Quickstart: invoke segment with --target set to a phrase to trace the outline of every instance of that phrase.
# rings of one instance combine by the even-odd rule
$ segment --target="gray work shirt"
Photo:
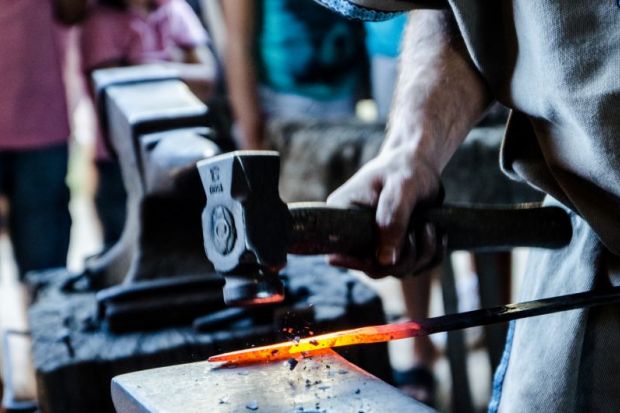
[[[493,92],[501,102],[515,109],[508,126],[502,152],[502,166],[511,177],[528,181],[572,209],[574,232],[572,245],[557,251],[534,250],[531,254],[521,291],[521,300],[527,300],[618,285],[620,245],[620,10],[616,0],[449,0],[458,24],[473,61]],[[490,412],[614,412],[620,409],[620,307],[608,306],[587,310],[578,310],[521,320],[511,326],[504,358],[496,374]]]
[[[570,207],[589,222],[608,249],[620,255],[620,9],[616,0],[492,0],[450,0],[451,5],[473,61],[493,92],[501,102],[525,115],[514,115],[505,140],[502,158],[503,167],[512,177],[524,179],[543,190]]]

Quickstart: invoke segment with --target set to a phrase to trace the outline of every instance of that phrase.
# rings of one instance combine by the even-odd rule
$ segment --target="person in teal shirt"
[[[363,29],[362,24],[345,19],[337,14],[310,1],[288,0],[244,0],[236,2],[222,2],[228,34],[225,62],[230,100],[238,128],[238,143],[241,148],[256,149],[264,147],[263,129],[265,120],[270,118],[289,119],[313,118],[330,119],[353,116],[358,91],[364,71],[364,54]]]

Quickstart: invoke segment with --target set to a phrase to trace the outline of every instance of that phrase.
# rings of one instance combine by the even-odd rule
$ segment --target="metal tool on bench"
[[[104,289],[97,294],[98,318],[112,331],[142,330],[173,325],[191,324],[194,318],[223,309],[224,305],[221,296],[221,279],[215,275],[201,248],[200,214],[205,201],[195,163],[199,160],[221,153],[223,142],[211,125],[209,108],[192,94],[188,86],[166,67],[151,66],[106,69],[94,72],[93,78],[100,118],[111,153],[116,154],[127,195],[127,215],[121,239],[108,250],[87,260],[84,272],[65,283],[64,291]]]
[[[204,195],[199,192],[200,181],[193,167],[198,160],[222,153],[216,133],[209,126],[209,109],[194,96],[185,84],[166,68],[153,65],[125,68],[116,68],[97,71],[92,75],[107,143],[117,157],[127,195],[127,216],[121,238],[115,245],[103,254],[86,261],[86,273],[97,287],[109,287],[123,282],[127,283],[180,276],[204,275],[212,269],[199,248],[201,234],[195,223],[204,202]]]
[[[335,208],[318,203],[285,204],[278,195],[279,161],[278,153],[267,151],[238,151],[200,161],[197,166],[208,198],[202,217],[205,250],[215,269],[225,277],[224,299],[228,305],[252,305],[276,302],[283,300],[283,288],[277,272],[285,266],[288,253],[306,255],[340,253],[363,257],[374,256],[375,244],[374,213],[371,209]],[[429,209],[418,215],[411,224],[409,238],[414,243],[429,222],[436,229],[441,247],[450,250],[487,250],[508,249],[520,246],[559,248],[569,243],[572,232],[569,218],[561,208],[553,207],[542,208],[520,205],[513,208],[480,208],[443,206]]]

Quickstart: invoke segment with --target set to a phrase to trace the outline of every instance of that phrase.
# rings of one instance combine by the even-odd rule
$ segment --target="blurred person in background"
[[[82,69],[89,85],[92,71],[103,68],[151,64],[165,65],[177,71],[179,75],[201,99],[206,100],[212,93],[217,75],[215,60],[208,46],[210,40],[198,17],[184,0],[99,0],[88,12],[88,16],[81,30],[80,43]],[[124,224],[126,196],[118,164],[112,157],[105,145],[99,128],[97,141],[96,162],[99,178],[95,202],[103,228],[105,249],[111,247],[119,238]]]
[[[347,20],[337,14],[310,1],[290,0],[225,0],[221,2],[227,30],[227,46],[224,57],[228,91],[237,128],[236,137],[238,146],[245,149],[260,149],[265,147],[264,127],[266,119],[336,119],[354,116],[355,106],[363,76],[365,63],[362,26],[358,23]]]
[[[69,127],[67,104],[62,75],[62,50],[56,24],[76,24],[84,15],[86,0],[0,0],[0,91],[0,188],[0,192],[8,201],[8,229],[20,278],[29,271],[65,266],[70,236],[71,219],[68,208],[69,190],[65,182],[67,172]]]

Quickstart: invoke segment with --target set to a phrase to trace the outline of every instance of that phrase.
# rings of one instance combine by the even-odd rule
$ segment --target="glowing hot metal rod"
[[[614,287],[603,291],[579,293],[514,304],[431,318],[417,322],[411,322],[365,327],[326,334],[265,346],[216,355],[209,358],[209,362],[223,362],[242,364],[283,360],[291,358],[306,357],[319,354],[329,348],[388,341],[428,335],[436,333],[507,321],[579,308],[616,303],[620,302],[620,287]]]

